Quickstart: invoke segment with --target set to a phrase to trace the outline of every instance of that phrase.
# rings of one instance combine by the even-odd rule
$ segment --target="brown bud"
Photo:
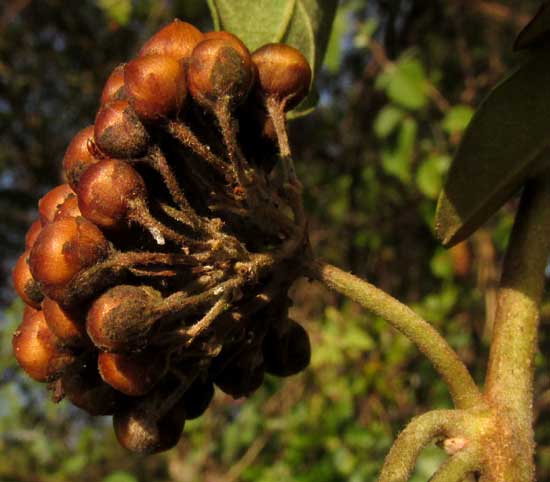
[[[187,95],[185,74],[182,63],[172,57],[165,55],[154,54],[139,57],[128,63],[124,70],[124,76],[127,94],[131,104],[139,117],[145,122],[158,120],[179,112]]]
[[[47,326],[43,312],[38,311],[27,311],[21,324],[13,336],[12,345],[14,354],[21,368],[33,379],[40,382],[47,382],[52,380],[74,362],[74,355],[60,347],[59,341]]]
[[[269,330],[264,339],[263,346],[263,352],[266,372],[277,376],[284,377],[296,374],[303,370],[309,365],[311,354],[311,349],[309,337],[305,329],[298,323],[293,320],[289,319],[284,321],[285,324],[281,331],[272,325]]]
[[[132,452],[145,455],[168,450],[177,444],[182,434],[185,422],[185,410],[177,403],[169,412],[158,420],[155,411],[145,409],[141,405],[132,406],[113,415],[113,425],[116,437],[121,445]]]
[[[203,34],[191,24],[175,19],[174,21],[163,28],[155,34],[147,41],[139,52],[139,56],[151,55],[152,54],[167,55],[172,57],[177,60],[183,59],[189,57],[194,48],[203,38]]]
[[[311,69],[307,60],[300,51],[288,45],[280,43],[271,43],[263,46],[252,54],[252,60],[258,71],[258,89],[261,96],[274,97],[283,104],[283,110],[288,110],[299,104],[306,96],[310,87],[312,76]]]
[[[263,382],[264,376],[264,365],[261,351],[256,349],[249,349],[241,353],[229,363],[215,379],[215,384],[224,392],[236,399],[249,396],[260,387]]]
[[[79,207],[83,216],[101,228],[120,228],[126,223],[131,204],[137,199],[144,199],[146,195],[145,183],[136,170],[124,161],[109,159],[98,162],[90,167],[83,175],[77,190]]]
[[[149,144],[149,138],[148,134],[128,100],[116,100],[102,106],[96,116],[94,132],[95,141],[102,152],[113,158],[134,158],[143,156],[146,152]]]
[[[106,257],[109,252],[109,244],[99,229],[83,217],[58,220],[45,226],[38,237],[30,253],[29,264],[33,278],[40,283],[45,294],[56,301],[63,301],[64,289],[69,282],[80,272]]]
[[[42,224],[39,218],[32,223],[27,232],[25,236],[25,248],[28,249],[32,248],[42,228]]]
[[[212,382],[208,381],[196,380],[185,393],[182,400],[185,412],[185,416],[186,420],[190,420],[198,418],[205,412],[213,398],[214,394],[214,386]]]
[[[76,194],[70,194],[65,200],[59,207],[54,217],[54,221],[70,218],[75,218],[82,215],[78,206],[78,200]]]
[[[122,406],[125,397],[102,380],[97,370],[97,362],[94,356],[80,363],[77,363],[70,367],[63,375],[61,379],[62,388],[67,399],[76,406],[84,410],[93,416],[106,415],[111,415]]]
[[[144,353],[129,355],[103,352],[99,354],[98,363],[99,372],[103,380],[117,390],[126,395],[131,396],[141,396],[150,392],[163,375],[163,367],[160,359],[151,353]]]
[[[153,290],[148,288],[126,285],[120,285],[110,289],[95,300],[88,312],[86,324],[87,333],[95,345],[103,351],[126,353],[142,350],[148,343],[153,326],[156,320],[152,317],[152,312],[161,297]]]
[[[93,151],[94,141],[94,126],[90,125],[77,133],[71,141],[65,153],[63,160],[63,169],[69,185],[74,189],[76,189],[81,174],[92,164],[98,161]]]
[[[40,304],[42,300],[43,296],[39,286],[32,276],[29,265],[29,255],[30,251],[26,250],[19,258],[12,272],[12,279],[14,288],[25,304],[31,306],[36,309],[40,309]]]
[[[104,86],[101,96],[100,101],[101,105],[104,105],[112,101],[116,100],[120,100],[125,98],[124,84],[124,70],[125,64],[120,64],[114,69],[108,78]]]
[[[64,345],[76,347],[86,346],[90,343],[85,330],[85,316],[75,313],[76,310],[68,310],[63,308],[55,301],[46,297],[42,303],[42,307],[47,325],[60,341]]]
[[[66,200],[68,196],[75,193],[68,184],[62,184],[52,189],[39,200],[38,205],[40,217],[43,226],[49,223],[53,222],[56,213],[60,205]]]
[[[249,92],[254,80],[254,72],[249,52],[233,47],[233,43],[217,37],[200,42],[195,48],[189,60],[187,76],[189,90],[194,100],[201,105],[210,108],[219,100],[228,100],[233,107],[244,101]]]

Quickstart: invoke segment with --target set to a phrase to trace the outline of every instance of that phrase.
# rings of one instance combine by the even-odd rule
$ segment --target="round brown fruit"
[[[232,42],[219,38],[212,38],[200,42],[195,48],[189,60],[187,74],[188,88],[194,100],[201,105],[211,109],[218,101],[227,101],[232,107],[242,103],[246,98],[254,81],[254,71],[248,51],[242,52],[239,47],[234,47]]]
[[[52,189],[41,198],[38,203],[38,207],[41,221],[43,226],[54,221],[55,215],[59,207],[71,194],[74,195],[74,192],[68,184],[62,184]]]
[[[258,74],[258,91],[262,97],[272,97],[280,101],[283,105],[283,110],[288,110],[299,104],[305,97],[309,91],[312,77],[311,69],[307,60],[300,51],[288,45],[280,43],[271,43],[263,46],[252,54],[252,61],[256,65]]]
[[[108,78],[104,86],[101,96],[100,100],[100,104],[103,105],[115,100],[120,100],[125,98],[124,85],[125,87],[124,78],[124,70],[125,64],[120,64],[114,69]]]
[[[84,316],[76,314],[63,308],[55,301],[47,297],[42,301],[42,307],[47,325],[56,336],[60,340],[62,344],[73,347],[80,347],[89,345],[89,341],[85,329],[85,321]]]
[[[139,118],[145,122],[155,121],[178,113],[182,106],[187,93],[185,74],[182,63],[172,57],[165,55],[153,54],[136,58],[127,64],[124,70],[124,80],[129,100]]]
[[[149,340],[151,330],[156,320],[152,317],[152,312],[159,301],[159,294],[149,288],[126,285],[119,285],[105,292],[94,301],[87,315],[86,327],[88,335],[96,346],[103,351],[122,353],[129,353],[141,350],[146,346]]]
[[[129,396],[141,396],[150,392],[163,375],[163,365],[159,363],[160,359],[151,353],[142,353],[135,355],[127,355],[104,352],[100,352],[98,359],[98,364],[99,372],[103,380],[117,390],[122,393]]]
[[[22,322],[13,337],[12,346],[15,357],[23,370],[33,379],[40,382],[48,382],[53,380],[69,366],[74,360],[74,356],[68,351],[61,348],[59,341],[47,326],[43,312],[38,310],[28,310],[25,314]]]
[[[222,391],[236,399],[249,396],[260,387],[263,382],[264,376],[264,367],[261,350],[251,349],[241,353],[227,365],[219,375],[215,378],[214,382]]]
[[[71,141],[65,153],[63,160],[63,169],[69,185],[75,190],[78,184],[79,179],[83,172],[92,164],[98,160],[94,154],[92,147],[94,145],[94,125],[90,125],[78,132]]]
[[[40,304],[43,298],[42,292],[38,284],[32,276],[29,265],[29,256],[30,250],[26,250],[19,258],[12,272],[12,279],[14,288],[25,304],[30,306],[36,309],[40,309]]]
[[[83,175],[77,191],[79,208],[83,216],[98,226],[110,229],[123,227],[127,223],[129,211],[133,202],[139,199],[145,199],[146,193],[145,183],[142,178],[133,167],[123,161],[111,159],[107,159],[99,162],[90,167]]]
[[[198,418],[205,412],[213,398],[214,394],[214,386],[212,382],[208,381],[196,380],[185,393],[182,400],[185,412],[185,416],[186,420],[190,420]]]
[[[149,145],[149,137],[147,132],[128,100],[115,100],[101,107],[97,114],[95,122],[94,133],[95,142],[101,151],[112,158],[131,158],[142,157],[146,152]]]
[[[109,254],[109,244],[99,229],[93,224],[81,217],[59,220],[45,226],[42,230],[30,252],[29,265],[33,278],[40,283],[44,294],[57,301],[63,302],[66,287],[79,272],[92,266]]]
[[[28,249],[32,248],[42,228],[42,224],[39,218],[32,223],[27,232],[25,236],[25,248]]]
[[[190,56],[194,48],[203,38],[203,34],[194,26],[186,22],[177,19],[160,30],[147,41],[139,52],[139,56],[151,55],[152,54],[167,55],[172,57],[177,60],[185,59]]]
[[[54,221],[70,218],[74,218],[78,217],[82,215],[78,206],[78,200],[76,194],[70,194],[66,199],[59,207],[54,217]]]

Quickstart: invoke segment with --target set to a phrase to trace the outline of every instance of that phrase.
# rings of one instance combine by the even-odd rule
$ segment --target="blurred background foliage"
[[[207,30],[212,27],[204,0],[83,0],[74,4],[60,0],[7,0],[0,8],[0,188],[1,316],[0,331],[0,482],[14,481],[189,482],[281,481],[324,482],[373,480],[394,437],[410,418],[431,408],[448,407],[451,399],[431,368],[413,346],[381,321],[304,279],[293,288],[293,316],[308,328],[314,349],[311,367],[303,374],[283,381],[271,377],[251,399],[235,401],[219,392],[205,416],[189,424],[178,448],[146,459],[127,454],[115,442],[108,418],[93,419],[63,402],[57,406],[47,400],[45,388],[22,376],[11,356],[11,337],[21,317],[22,303],[13,301],[9,272],[23,246],[23,236],[36,214],[36,200],[60,181],[60,160],[71,136],[93,121],[102,84],[116,64],[130,58],[149,35],[176,16]],[[440,329],[481,382],[486,361],[500,261],[512,221],[514,200],[468,241],[447,252],[438,246],[432,233],[435,202],[452,155],[477,103],[516,61],[510,49],[516,34],[535,12],[539,0],[341,0],[323,69],[318,81],[321,103],[313,115],[294,121],[290,128],[310,219],[312,243],[317,254],[368,279],[413,306]],[[550,322],[550,310],[544,306],[536,401],[539,480],[550,480],[550,374],[546,355],[550,342],[543,323]],[[446,455],[435,445],[423,452],[413,482],[425,482]]]

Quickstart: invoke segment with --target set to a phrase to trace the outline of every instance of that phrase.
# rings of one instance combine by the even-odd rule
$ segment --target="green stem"
[[[480,392],[464,364],[442,336],[427,322],[411,309],[375,286],[349,273],[321,261],[312,261],[308,267],[308,273],[311,277],[320,281],[330,288],[348,297],[373,313],[385,319],[395,328],[412,341],[431,362],[447,384],[456,407],[464,409],[473,407],[484,403]]]
[[[487,374],[486,393],[489,402],[498,414],[499,425],[496,429],[496,436],[501,438],[498,444],[500,449],[490,457],[489,480],[503,481],[512,480],[517,482],[532,481],[534,477],[533,455],[534,451],[534,438],[532,426],[533,380],[539,316],[539,307],[544,288],[545,271],[550,250],[550,180],[546,177],[526,185],[516,219],[504,264],[501,282],[497,297],[498,301]]]
[[[409,424],[399,435],[385,460],[378,482],[407,482],[412,474],[417,459],[422,449],[437,438],[451,436],[462,431],[466,414],[458,410],[435,410],[416,417]]]
[[[480,469],[479,449],[466,449],[454,455],[444,463],[430,479],[430,482],[464,482],[468,476]]]

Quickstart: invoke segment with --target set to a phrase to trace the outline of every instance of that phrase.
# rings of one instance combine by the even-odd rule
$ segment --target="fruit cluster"
[[[188,23],[176,20],[149,38],[135,59],[117,67],[106,81],[95,123],[77,133],[68,146],[62,163],[66,182],[50,191],[39,202],[39,219],[32,224],[26,236],[26,249],[13,270],[14,286],[26,305],[22,323],[12,339],[16,360],[32,379],[48,383],[55,401],[64,398],[93,415],[113,415],[115,433],[122,446],[139,453],[153,453],[171,448],[180,438],[185,420],[201,416],[211,401],[215,385],[235,398],[249,395],[261,385],[265,372],[285,377],[303,370],[309,362],[310,346],[307,332],[288,316],[288,291],[308,253],[307,231],[301,201],[301,187],[294,170],[286,132],[285,111],[297,105],[308,93],[312,71],[302,53],[284,44],[268,44],[251,54],[237,37],[227,32],[202,33]]]

